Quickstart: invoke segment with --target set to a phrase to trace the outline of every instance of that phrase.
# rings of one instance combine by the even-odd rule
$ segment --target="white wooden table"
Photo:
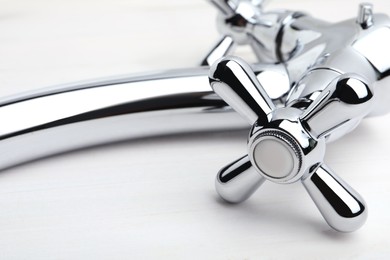
[[[222,203],[214,191],[214,177],[219,168],[245,152],[246,132],[205,133],[146,139],[65,154],[10,169],[0,173],[0,259],[225,259],[390,259],[390,166],[390,116],[365,119],[355,132],[328,146],[326,161],[333,169],[364,196],[369,206],[369,218],[363,229],[351,234],[339,234],[329,228],[300,184],[286,186],[267,183],[249,200],[241,205],[233,206]],[[171,1],[107,0],[54,1],[50,0],[0,0],[0,95],[4,96],[45,86],[97,77],[173,68],[196,66],[218,36],[214,24],[216,11],[202,0]],[[356,16],[359,0],[337,1],[281,0],[272,2],[268,8],[279,7],[306,11],[318,17],[335,21]],[[390,1],[375,0],[375,11],[390,13]]]

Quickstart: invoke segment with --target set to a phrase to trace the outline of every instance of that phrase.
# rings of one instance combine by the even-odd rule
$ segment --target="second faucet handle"
[[[235,1],[231,0],[209,0],[209,2],[219,10],[219,13],[217,23],[218,30],[222,36],[222,37],[212,48],[200,64],[203,66],[210,66],[218,59],[231,53],[237,45],[242,45],[251,44],[251,45],[257,57],[259,55],[256,51],[257,48],[253,46],[253,28],[257,26],[263,26],[270,27],[269,21],[263,21],[262,16],[262,8],[268,0],[239,0]]]

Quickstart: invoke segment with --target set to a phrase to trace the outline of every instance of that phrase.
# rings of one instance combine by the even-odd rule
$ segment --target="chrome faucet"
[[[361,4],[357,18],[334,24],[324,22],[300,12],[286,11],[264,11],[263,7],[266,1],[256,0],[208,0],[220,10],[217,24],[222,37],[203,59],[199,68],[175,70],[140,76],[116,77],[49,88],[2,99],[0,103],[0,170],[50,155],[94,145],[153,135],[202,130],[251,129],[248,145],[248,154],[221,170],[217,177],[217,190],[224,199],[231,202],[240,202],[246,199],[266,180],[281,183],[302,182],[330,226],[340,231],[354,231],[364,223],[367,213],[363,199],[328,168],[323,162],[327,142],[336,140],[354,129],[365,116],[382,114],[388,111],[387,99],[390,95],[388,87],[390,62],[390,19],[385,15],[373,14],[371,4]],[[259,62],[249,65],[242,59],[230,56],[237,45],[250,45]]]
[[[389,106],[386,99],[390,97],[386,86],[390,69],[390,19],[385,15],[373,14],[371,4],[360,4],[358,18],[334,24],[323,22],[301,13],[289,12],[267,13],[247,11],[258,8],[250,1],[241,1],[236,7],[237,13],[231,12],[220,16],[224,18],[219,20],[223,26],[225,34],[229,35],[239,43],[244,42],[242,38],[243,32],[247,36],[246,43],[250,43],[260,60],[267,62],[284,64],[289,76],[289,92],[282,107],[277,107],[269,96],[264,86],[280,87],[269,79],[257,78],[249,65],[240,58],[226,57],[216,61],[210,72],[210,82],[214,91],[223,99],[252,126],[248,140],[248,154],[223,168],[217,175],[216,186],[219,195],[228,202],[237,203],[244,201],[266,180],[285,184],[301,181],[328,224],[336,230],[346,232],[354,231],[363,225],[367,216],[366,206],[363,198],[340,178],[323,162],[327,143],[341,137],[354,129],[365,116],[384,113]],[[229,6],[234,6],[228,1],[214,1],[225,10]],[[241,8],[240,4],[244,4],[252,8]],[[242,9],[248,13],[240,13]]]

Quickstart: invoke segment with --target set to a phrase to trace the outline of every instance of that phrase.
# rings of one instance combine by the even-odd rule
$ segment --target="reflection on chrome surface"
[[[264,11],[263,6],[267,1],[208,0],[219,10],[217,25],[221,38],[202,60],[199,68],[168,71],[152,74],[109,79],[50,88],[3,99],[0,103],[0,170],[25,162],[50,155],[84,147],[152,135],[203,130],[221,130],[251,127],[248,143],[248,154],[223,168],[217,176],[216,187],[219,194],[227,201],[237,203],[246,200],[265,180],[285,184],[301,181],[328,224],[336,230],[347,232],[354,231],[363,225],[367,216],[365,203],[358,193],[332,172],[323,161],[327,143],[336,140],[354,129],[364,117],[388,113],[390,57],[390,19],[385,14],[374,14],[372,4],[361,4],[356,18],[332,24],[315,18],[301,12],[285,10],[273,11]],[[238,45],[249,45],[257,59],[257,63],[249,65],[241,59],[231,56]]]
[[[387,100],[390,96],[387,84],[390,66],[390,19],[385,15],[373,13],[372,5],[364,3],[360,5],[357,18],[333,24],[322,21],[301,13],[288,11],[262,12],[262,8],[248,1],[239,1],[237,5],[233,5],[228,1],[218,1],[230,6],[236,11],[219,14],[225,19],[219,19],[221,32],[232,36],[236,44],[252,44],[254,51],[259,59],[266,63],[284,64],[289,76],[289,92],[282,105],[276,105],[265,87],[268,83],[260,77],[256,77],[251,67],[243,60],[237,57],[230,56],[219,59],[211,68],[209,76],[211,85],[214,91],[252,126],[248,141],[248,154],[225,167],[218,174],[216,180],[217,191],[224,200],[234,203],[238,203],[248,199],[265,180],[286,184],[301,181],[328,224],[337,231],[348,232],[355,231],[363,225],[367,217],[367,211],[365,203],[361,196],[333,172],[324,162],[326,143],[336,140],[354,129],[365,116],[387,113],[389,106]],[[257,11],[249,10],[248,5]],[[241,4],[247,8],[240,8]]]

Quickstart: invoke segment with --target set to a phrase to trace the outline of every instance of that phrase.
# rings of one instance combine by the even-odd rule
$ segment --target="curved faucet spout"
[[[190,132],[202,130],[222,130],[248,127],[212,90],[208,80],[208,66],[203,68],[175,70],[140,76],[123,77],[51,88],[4,99],[0,101],[0,170],[28,161],[63,152],[101,144],[154,135],[170,134],[178,132]],[[258,66],[254,67],[259,77],[266,78],[269,73],[276,75],[276,71],[280,71],[281,78],[287,79],[285,92],[289,90],[289,83],[283,66]],[[277,91],[281,96],[275,96],[275,102],[280,102],[280,97],[286,94],[281,92],[278,86]],[[272,87],[271,81],[267,86]]]
[[[8,168],[21,163],[50,155],[75,149],[144,136],[208,129],[232,128],[245,126],[233,113],[218,113],[227,111],[225,103],[214,94],[209,86],[207,75],[208,68],[201,69],[181,70],[136,77],[127,77],[58,87],[3,99],[0,104],[0,169]]]

